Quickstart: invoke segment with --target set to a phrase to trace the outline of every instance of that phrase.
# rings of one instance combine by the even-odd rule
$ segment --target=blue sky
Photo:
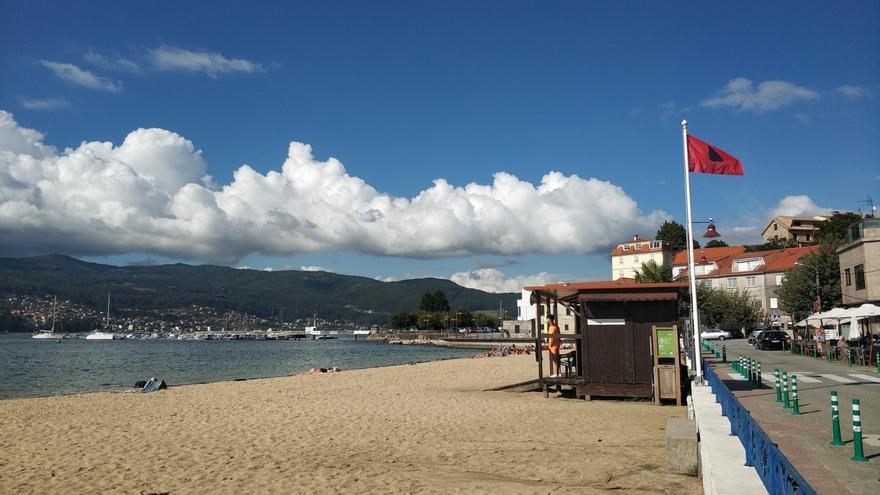
[[[777,2],[733,7],[702,2],[436,2],[317,2],[254,6],[239,3],[123,2],[3,2],[0,36],[0,108],[13,116],[12,135],[31,128],[43,134],[40,142],[55,147],[51,162],[85,142],[109,142],[118,147],[137,128],[159,128],[187,139],[202,158],[180,158],[186,180],[159,195],[131,189],[125,198],[94,203],[106,216],[89,220],[111,226],[114,234],[71,232],[71,223],[48,211],[50,192],[33,180],[35,225],[12,213],[0,225],[3,255],[34,254],[70,246],[70,254],[119,263],[174,260],[275,268],[315,266],[342,273],[377,277],[438,276],[486,288],[544,273],[543,279],[602,279],[610,276],[607,247],[630,233],[652,234],[657,222],[669,216],[683,223],[682,164],[679,120],[688,118],[691,132],[743,160],[744,177],[692,176],[695,216],[714,216],[728,242],[753,242],[771,213],[858,209],[867,194],[880,201],[880,5],[875,2]],[[331,235],[300,233],[274,243],[237,238],[237,223],[221,212],[204,223],[218,236],[202,235],[196,218],[167,230],[138,230],[137,207],[163,218],[178,215],[170,205],[146,205],[148,197],[174,197],[176,187],[205,172],[213,179],[199,182],[207,191],[221,191],[244,163],[263,176],[282,169],[291,140],[310,144],[315,163],[337,158],[348,174],[381,195],[412,200],[428,189],[436,198],[430,209],[409,210],[396,221],[384,210],[383,234],[310,210],[291,204],[286,213],[321,232],[348,229]],[[433,221],[476,193],[438,194],[433,181],[442,178],[454,187],[493,184],[493,173],[504,172],[536,187],[550,171],[611,184],[555,184],[567,199],[538,194],[474,220],[455,207],[456,220]],[[100,152],[94,174],[123,157],[153,153],[165,134],[146,136],[126,153]],[[519,217],[529,228],[504,227],[512,235],[501,243],[483,238],[495,215]],[[552,213],[560,208],[587,212],[558,219],[529,215],[539,202]],[[140,197],[124,221],[106,205],[126,205],[132,195]],[[282,223],[266,222],[263,230],[248,230],[249,237],[272,237]],[[17,184],[26,183],[20,164],[6,164]],[[131,165],[138,175],[158,180],[150,165]],[[235,198],[282,198],[251,189]],[[14,200],[13,193],[0,182],[0,204]],[[193,248],[167,246],[191,234]],[[191,200],[177,210],[195,211],[198,200]],[[628,197],[639,205],[637,212],[622,205]],[[497,187],[495,200],[514,193]],[[228,253],[216,245],[236,245]],[[261,203],[263,213],[276,207]]]

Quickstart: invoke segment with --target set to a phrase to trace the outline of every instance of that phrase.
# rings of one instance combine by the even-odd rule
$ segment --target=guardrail
[[[704,360],[705,377],[711,387],[717,401],[721,406],[722,414],[728,418],[731,426],[731,435],[736,435],[744,447],[746,455],[746,466],[754,467],[770,495],[812,495],[816,493],[754,420],[747,409],[737,400],[735,396],[717,375],[709,363]]]

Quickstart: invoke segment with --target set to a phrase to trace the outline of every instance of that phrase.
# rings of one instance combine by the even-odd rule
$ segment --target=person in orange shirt
[[[550,359],[550,377],[561,376],[560,367],[560,344],[561,342],[559,338],[550,337],[548,348]],[[560,335],[560,330],[557,324],[555,315],[548,315],[548,335]]]

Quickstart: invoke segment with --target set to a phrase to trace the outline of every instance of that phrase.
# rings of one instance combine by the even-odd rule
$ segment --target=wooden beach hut
[[[543,325],[547,311],[558,315],[560,308],[569,309],[576,315],[576,334],[561,334],[562,343],[575,343],[575,369],[569,374],[559,377],[545,376],[542,353],[537,353],[539,382],[546,394],[549,386],[575,386],[578,397],[589,398],[593,396],[654,398],[656,358],[654,328],[672,328],[680,318],[680,303],[687,298],[688,283],[661,283],[641,284],[632,279],[620,279],[612,281],[554,284],[524,288],[532,292],[532,303],[537,305],[536,334],[538,343],[544,342],[546,335]],[[676,354],[674,363],[677,368],[680,364]]]

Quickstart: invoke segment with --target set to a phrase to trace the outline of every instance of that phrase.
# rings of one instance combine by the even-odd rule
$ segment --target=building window
[[[627,244],[628,245],[624,245],[623,248],[624,251],[629,251],[629,245]]]
[[[620,258],[617,259],[619,259],[619,263],[620,265],[624,264],[624,260],[621,256]]]
[[[857,240],[861,238],[861,224],[855,224],[850,227],[849,232],[849,241],[852,242]]]
[[[650,244],[650,248],[654,249],[659,248],[661,248],[661,242],[659,241],[651,241]]]
[[[566,316],[571,316],[571,310],[570,308],[566,308]]]
[[[757,300],[754,300],[754,307],[759,310],[762,310],[763,308],[763,301],[759,299],[755,299]]]
[[[775,298],[770,298],[770,308],[773,309],[778,309],[778,298],[773,297]]]
[[[755,276],[751,276],[746,278],[748,288],[749,287],[756,287],[757,285],[756,277]]]
[[[619,278],[624,278],[624,274],[625,275],[623,271],[622,271],[620,272],[619,273]]]
[[[777,274],[775,278],[777,287],[778,286],[783,284],[785,276],[781,274]]]
[[[805,236],[805,240],[808,242],[812,241],[811,240],[811,234],[806,234]]]
[[[773,230],[776,231],[778,230],[778,224],[774,223],[773,226]]]
[[[737,279],[735,278],[729,278],[727,281],[728,290],[729,289],[736,289],[737,287]]]
[[[638,264],[639,262],[639,258],[638,256],[634,256],[634,263]]]
[[[520,332],[520,325],[516,324],[514,328],[514,333],[519,334]]]
[[[866,284],[865,277],[864,264],[854,266],[855,278],[855,290],[861,290],[865,289]]]
[[[712,280],[704,280],[700,282],[704,287],[709,288],[711,289],[713,285],[712,282]]]
[[[847,286],[851,286],[851,270],[848,268],[844,270],[845,276],[845,285]]]
[[[565,324],[564,327],[564,331],[566,331],[566,333],[569,329],[569,324]]]

